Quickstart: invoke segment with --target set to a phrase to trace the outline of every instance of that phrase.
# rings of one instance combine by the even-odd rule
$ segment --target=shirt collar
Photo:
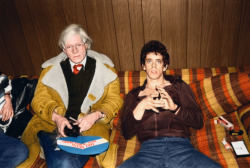
[[[77,63],[72,62],[69,58],[69,60],[71,67],[72,72],[73,70],[73,66],[78,64],[82,64],[85,68],[86,66],[85,67],[87,59],[87,54],[86,56],[81,62],[76,64]]]

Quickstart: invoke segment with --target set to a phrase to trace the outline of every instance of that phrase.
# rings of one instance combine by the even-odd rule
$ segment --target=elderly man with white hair
[[[99,136],[109,141],[111,122],[116,115],[121,107],[123,102],[120,96],[120,87],[118,78],[112,62],[108,57],[104,55],[91,50],[90,49],[92,42],[91,38],[87,34],[79,25],[73,24],[65,28],[61,34],[59,41],[59,47],[64,51],[57,56],[48,60],[42,64],[43,70],[40,76],[34,96],[31,104],[35,114],[26,129],[22,137],[23,142],[28,145],[31,155],[23,165],[30,166],[38,155],[40,150],[39,142],[43,149],[46,161],[48,167],[75,167],[83,167],[89,159],[89,155],[81,155],[68,153],[62,150],[57,150],[56,139],[58,136],[65,137],[67,136],[64,131],[65,127],[72,129],[69,120],[71,118],[77,122],[73,123],[79,127],[79,132],[83,135],[88,135]],[[113,154],[114,144],[110,144],[110,149],[97,157],[98,163],[106,168],[110,161],[105,162],[105,158],[112,158]]]

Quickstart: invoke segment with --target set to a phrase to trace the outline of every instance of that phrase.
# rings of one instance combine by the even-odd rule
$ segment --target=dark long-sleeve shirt
[[[146,96],[138,97],[139,93],[144,90],[146,85],[147,81],[145,81],[144,85],[133,90],[127,95],[124,103],[124,107],[122,113],[122,133],[125,139],[130,139],[136,134],[140,142],[142,142],[159,137],[171,136],[178,137],[190,137],[190,127],[197,129],[202,128],[203,124],[203,115],[200,108],[197,104],[195,100],[194,95],[192,91],[187,84],[183,81],[177,76],[169,76],[167,75],[163,77],[171,83],[171,85],[164,87],[173,100],[180,108],[177,114],[173,113],[169,110],[161,109],[159,113],[155,113],[154,111],[150,110],[146,110],[141,120],[136,120],[134,117],[133,112],[136,107]]]

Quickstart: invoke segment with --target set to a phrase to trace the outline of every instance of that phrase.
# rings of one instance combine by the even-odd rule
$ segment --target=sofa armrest
[[[235,112],[239,108],[247,104],[250,99],[250,95],[249,74],[245,73],[230,73],[225,74],[212,77],[206,78],[203,80],[195,83],[189,84],[194,93],[196,97],[197,102],[200,106],[206,118],[211,119],[217,116],[228,114]]]
[[[249,140],[250,138],[250,103],[248,104],[243,106],[239,108],[237,112],[238,112],[239,117],[245,129],[247,134],[248,134]]]

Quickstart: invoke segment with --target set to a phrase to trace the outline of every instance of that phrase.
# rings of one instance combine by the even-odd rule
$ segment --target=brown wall
[[[60,51],[57,45],[58,38],[60,33],[64,27],[71,23],[81,24],[89,34],[94,42],[92,49],[107,55],[112,59],[116,66],[117,70],[140,70],[140,64],[139,60],[140,50],[144,43],[150,40],[158,40],[164,43],[168,48],[171,58],[171,69],[176,68],[195,68],[250,65],[250,36],[249,32],[250,22],[250,0],[0,0],[0,70],[8,74],[39,74],[41,71],[41,64],[46,60],[57,55]]]

